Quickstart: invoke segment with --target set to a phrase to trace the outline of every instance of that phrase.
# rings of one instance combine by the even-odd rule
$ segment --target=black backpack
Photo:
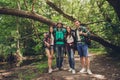
[[[86,36],[85,39],[85,43],[89,46],[91,46],[91,40],[89,36]]]
[[[77,43],[75,31],[76,30],[72,30],[71,32],[74,39],[74,50],[77,50]]]

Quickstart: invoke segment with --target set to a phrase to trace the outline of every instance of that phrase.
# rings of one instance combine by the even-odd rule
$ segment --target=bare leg
[[[81,68],[80,73],[85,73],[86,69],[85,68],[85,57],[81,57],[80,59],[81,61],[82,70]]]
[[[92,74],[91,70],[90,69],[90,61],[89,57],[86,57],[85,60],[86,60],[87,72],[88,74]]]
[[[87,69],[90,69],[90,61],[89,57],[85,57],[85,58]]]
[[[85,68],[85,57],[82,57],[80,58],[81,62],[82,68]]]
[[[46,50],[46,54],[48,58],[48,65],[49,69],[53,68],[51,67],[52,65],[52,61],[50,52],[47,48]]]
[[[54,50],[52,49],[50,53],[53,59]]]

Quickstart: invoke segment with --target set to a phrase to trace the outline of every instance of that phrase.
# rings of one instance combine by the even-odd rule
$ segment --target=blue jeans
[[[62,44],[56,44],[56,49],[55,47],[56,51],[56,65],[58,69],[59,67],[59,70],[62,66],[63,60],[64,49],[64,45]]]
[[[70,68],[74,69],[75,64],[74,57],[74,49],[69,47],[67,47],[68,58],[69,62]]]
[[[78,53],[80,56],[81,57],[87,57],[88,55],[88,45],[87,44],[77,43],[77,47]]]

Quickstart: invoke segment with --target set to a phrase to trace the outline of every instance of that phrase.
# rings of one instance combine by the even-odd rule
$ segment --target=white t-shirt
[[[67,43],[71,43],[75,41],[74,40],[73,36],[68,35],[67,38]]]
[[[51,41],[50,45],[54,45],[54,37],[52,33],[51,35]]]
[[[79,30],[77,28],[77,41],[81,41],[80,35],[79,34]]]

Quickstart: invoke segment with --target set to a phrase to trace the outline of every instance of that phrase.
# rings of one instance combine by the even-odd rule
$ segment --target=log
[[[9,15],[21,17],[27,18],[39,21],[45,24],[50,25],[55,25],[55,23],[50,20],[46,18],[41,15],[38,14],[34,12],[35,13],[26,11],[23,10],[13,9],[4,8],[0,8],[0,14]]]

